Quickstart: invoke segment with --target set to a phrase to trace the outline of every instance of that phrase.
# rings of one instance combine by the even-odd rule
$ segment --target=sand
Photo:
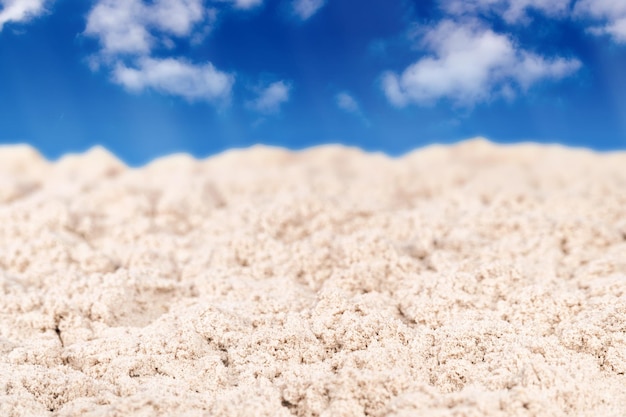
[[[0,147],[0,416],[458,416],[626,416],[626,153],[602,154],[553,146],[521,145],[503,147],[478,139],[449,147],[432,146],[395,159],[329,145],[298,152],[261,147],[229,152],[199,161],[184,155],[171,156],[132,170],[100,147],[50,163],[29,147]]]

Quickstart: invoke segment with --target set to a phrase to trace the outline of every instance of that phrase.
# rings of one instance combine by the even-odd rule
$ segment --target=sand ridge
[[[522,145],[501,146],[479,139],[451,146],[431,146],[394,159],[336,145],[293,152],[266,146],[228,152],[202,161],[178,154],[131,170],[103,148],[49,162],[28,146],[0,148],[0,416],[172,416],[413,416],[624,416],[626,407],[626,153],[601,154],[556,146]]]

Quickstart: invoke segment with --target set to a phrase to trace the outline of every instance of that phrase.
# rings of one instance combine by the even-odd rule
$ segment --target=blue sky
[[[51,159],[102,144],[131,164],[141,164],[164,154],[185,151],[202,157],[233,147],[243,147],[258,143],[299,148],[325,143],[342,143],[396,155],[429,143],[448,143],[479,135],[500,142],[534,141],[553,142],[602,150],[626,149],[626,1],[620,0],[61,0],[0,0],[0,143],[30,143]]]

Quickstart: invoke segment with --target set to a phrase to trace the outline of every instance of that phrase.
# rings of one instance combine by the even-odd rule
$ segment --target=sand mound
[[[0,148],[0,416],[37,416],[292,416],[626,416],[626,154],[602,155],[556,147],[523,146],[503,147],[476,140],[450,147],[429,147],[398,159],[337,147],[323,147],[296,153],[259,147],[226,153],[200,162],[182,155],[166,158],[139,169],[129,169],[101,148],[50,163],[27,147]]]

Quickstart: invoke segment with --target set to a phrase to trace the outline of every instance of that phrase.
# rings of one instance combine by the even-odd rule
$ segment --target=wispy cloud
[[[293,0],[292,5],[293,10],[296,15],[303,20],[307,20],[319,11],[325,3],[325,0]]]
[[[346,112],[356,116],[367,126],[370,127],[370,122],[363,112],[359,103],[350,93],[345,91],[338,93],[335,97],[335,101],[338,108]]]
[[[46,10],[46,6],[52,2],[49,0],[0,0],[0,31],[2,31],[3,27],[6,23],[13,22],[17,23],[22,22],[26,22],[43,14]]]
[[[571,0],[440,0],[440,6],[447,13],[455,16],[485,14],[494,14],[500,16],[508,23],[528,23],[528,10],[542,13],[550,17],[566,16],[570,6]]]
[[[228,98],[231,89],[234,82],[234,76],[219,71],[210,63],[199,65],[190,63],[184,60],[171,58],[163,59],[142,58],[138,62],[136,67],[128,67],[120,63],[116,65],[113,75],[115,81],[131,91],[139,92],[145,89],[151,89],[162,93],[179,96],[192,101],[198,100],[211,101]]]
[[[257,98],[249,102],[248,106],[259,113],[268,114],[278,113],[280,111],[280,107],[289,100],[292,87],[290,83],[281,80],[270,84],[266,87],[259,89]]]
[[[258,6],[262,4],[263,0],[215,0],[213,1],[233,3],[231,4],[233,4],[235,8],[245,10],[253,8]]]
[[[582,17],[588,17],[600,21],[599,25],[592,26],[588,31],[596,35],[609,35],[615,42],[622,43],[626,43],[626,1],[622,0],[579,0],[575,6],[575,14]]]
[[[350,113],[359,114],[360,112],[360,107],[356,100],[347,92],[340,92],[335,96],[336,102],[338,107],[343,110]]]
[[[461,23],[450,20],[444,20],[435,26],[427,29],[421,39],[422,45],[430,54],[406,68],[400,75],[390,72],[383,75],[383,88],[389,101],[399,107],[412,103],[429,104],[445,97],[460,105],[470,106],[498,95],[510,96],[514,94],[515,88],[525,90],[541,80],[563,78],[575,72],[582,64],[577,60],[558,57],[549,59],[520,48],[508,36],[497,33],[475,21]]]
[[[484,15],[492,15],[499,16],[508,24],[530,23],[529,11],[537,12],[552,18],[570,18],[576,20],[582,20],[584,25],[590,25],[587,31],[595,35],[606,35],[612,38],[615,42],[626,43],[626,1],[621,0],[490,0],[439,0],[440,8],[451,17],[478,17]]]

